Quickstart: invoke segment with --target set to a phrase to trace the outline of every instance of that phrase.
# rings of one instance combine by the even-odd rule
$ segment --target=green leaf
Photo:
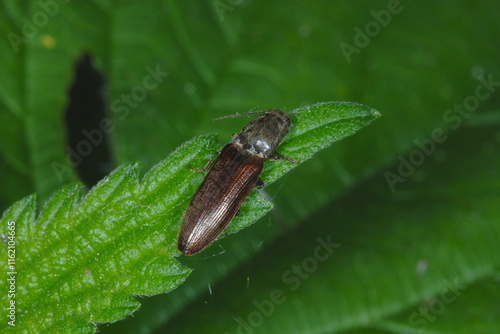
[[[203,175],[191,172],[187,166],[204,165],[219,147],[214,135],[198,137],[182,145],[166,159],[153,167],[139,183],[139,164],[124,164],[100,182],[85,197],[79,198],[80,184],[72,184],[59,189],[45,205],[39,217],[35,220],[36,202],[34,196],[27,197],[8,208],[1,221],[1,232],[4,237],[8,235],[10,223],[14,222],[16,237],[15,246],[16,262],[11,271],[15,271],[17,314],[23,314],[17,320],[16,327],[31,332],[67,330],[83,332],[90,328],[82,319],[94,324],[116,321],[134,312],[140,305],[133,295],[149,296],[170,291],[182,283],[191,271],[172,257],[179,255],[176,245],[177,232],[187,205]],[[294,111],[294,128],[284,146],[285,152],[295,153],[297,157],[306,160],[319,150],[368,124],[380,115],[377,111],[358,104],[345,103],[322,103]],[[241,208],[241,212],[228,230],[234,232],[252,223],[267,213],[273,206],[255,191]],[[290,168],[283,164],[274,168],[275,179],[286,173]],[[8,288],[4,278],[0,284],[0,288]],[[2,300],[6,305],[10,301],[5,294]],[[8,243],[2,246],[7,252]]]

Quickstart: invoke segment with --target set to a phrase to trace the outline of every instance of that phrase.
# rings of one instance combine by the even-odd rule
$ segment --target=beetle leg
[[[279,160],[281,159],[286,160],[295,164],[298,164],[300,161],[290,158],[282,156],[282,155],[275,151],[274,153],[275,153],[274,155],[270,155],[268,158],[268,160],[274,161]]]
[[[261,181],[263,180],[259,178],[256,183],[255,189],[260,189],[264,187],[265,185],[263,181]]]
[[[204,172],[209,170],[212,164],[215,159],[221,152],[222,151],[219,151],[214,154],[214,155],[208,162],[205,166],[205,167],[201,169],[199,168],[194,168],[189,165],[188,166],[192,172]]]

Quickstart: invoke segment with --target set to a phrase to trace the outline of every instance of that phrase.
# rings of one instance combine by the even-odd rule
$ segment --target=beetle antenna
[[[253,115],[258,114],[263,114],[267,112],[267,110],[263,110],[265,111],[252,111],[240,114],[230,115],[219,117],[212,120],[215,121],[228,118],[233,118],[243,116]]]

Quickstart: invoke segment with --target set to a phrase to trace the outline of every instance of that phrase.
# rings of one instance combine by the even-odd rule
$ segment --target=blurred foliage
[[[143,307],[127,320],[101,328],[102,332],[147,333],[164,326],[161,331],[196,332],[236,332],[238,318],[250,315],[253,300],[262,301],[274,289],[284,289],[280,276],[291,265],[311,256],[318,236],[331,235],[341,246],[282,304],[253,331],[266,333],[272,330],[319,333],[347,330],[354,332],[417,332],[423,325],[411,323],[409,317],[434,298],[439,299],[445,281],[468,286],[431,321],[425,329],[459,333],[499,331],[494,322],[498,295],[498,248],[490,243],[498,237],[498,155],[500,123],[498,86],[474,109],[473,115],[446,122],[447,111],[475,96],[480,76],[500,82],[498,1],[399,1],[400,11],[347,61],[339,45],[343,42],[355,46],[356,26],[363,32],[366,24],[396,1],[273,1],[206,1],[202,2],[146,1],[94,1],[58,3],[46,23],[34,27],[24,42],[13,48],[8,34],[23,36],[23,27],[40,12],[47,12],[38,2],[2,0],[0,71],[0,209],[35,191],[42,204],[55,189],[77,178],[71,171],[58,178],[52,163],[65,163],[63,116],[74,63],[83,52],[93,53],[99,69],[107,75],[110,116],[113,122],[112,147],[116,163],[142,161],[145,172],[184,142],[197,135],[217,132],[223,144],[246,122],[240,119],[211,122],[214,117],[257,109],[280,108],[287,110],[319,101],[346,100],[359,102],[380,110],[385,116],[372,126],[318,154],[280,181],[264,189],[276,206],[268,218],[214,246],[197,257],[181,260],[194,270],[183,286],[168,294],[141,300]],[[386,180],[386,170],[398,175],[400,164],[418,147],[414,140],[430,139],[434,130],[442,127],[448,138],[391,192]],[[136,105],[128,107],[120,98],[141,86],[149,72],[159,68],[169,74]]]

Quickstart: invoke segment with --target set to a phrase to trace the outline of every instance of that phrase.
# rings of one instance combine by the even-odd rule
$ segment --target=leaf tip
[[[381,117],[382,115],[378,110],[371,108],[370,111],[371,114],[375,119]]]

